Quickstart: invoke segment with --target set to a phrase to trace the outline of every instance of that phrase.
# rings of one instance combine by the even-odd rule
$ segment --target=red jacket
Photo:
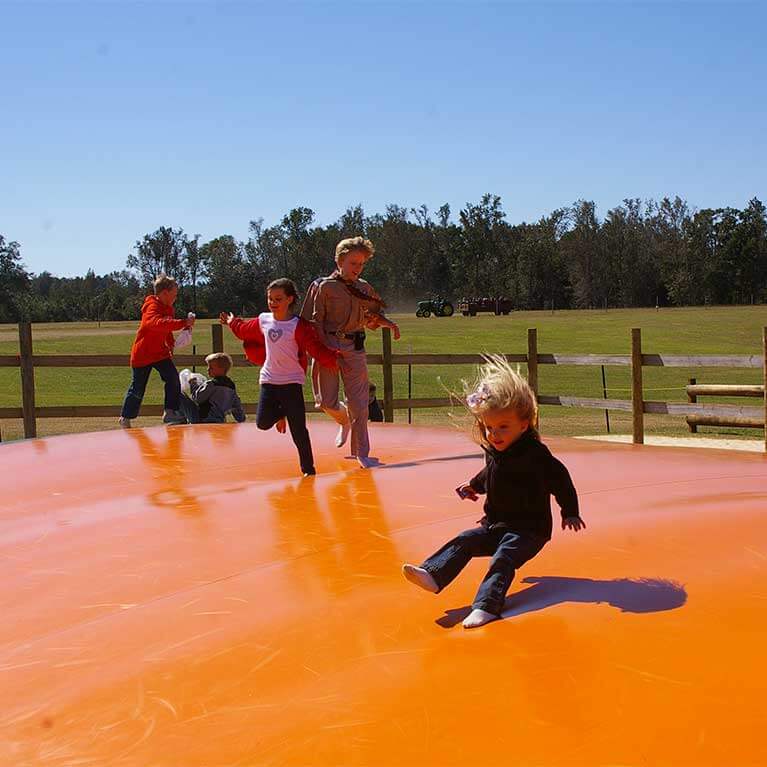
[[[298,360],[305,372],[308,365],[307,354],[316,359],[322,367],[331,368],[337,367],[339,352],[329,348],[321,342],[313,325],[303,318],[299,318],[295,333],[295,339],[298,346]],[[244,341],[243,346],[247,359],[255,365],[263,365],[266,357],[266,350],[265,341],[258,318],[247,320],[235,317],[231,322],[229,326],[234,335]]]
[[[182,319],[174,319],[174,307],[162,304],[156,295],[148,295],[143,303],[141,322],[131,350],[130,365],[134,368],[147,366],[165,359],[171,359],[175,342],[172,331],[178,331],[185,327],[186,321]]]

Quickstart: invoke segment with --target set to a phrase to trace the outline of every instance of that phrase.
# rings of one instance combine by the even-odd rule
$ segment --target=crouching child
[[[182,394],[180,400],[180,409],[188,423],[226,423],[226,415],[230,413],[239,424],[247,419],[237,392],[235,383],[227,376],[233,364],[231,357],[224,353],[213,353],[206,357],[208,379],[201,384],[193,378],[189,381],[190,395]]]

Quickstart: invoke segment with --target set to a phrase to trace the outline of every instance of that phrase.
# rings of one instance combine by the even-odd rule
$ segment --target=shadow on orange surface
[[[622,579],[600,580],[552,576],[524,577],[521,582],[535,584],[507,598],[502,615],[505,619],[571,602],[580,603],[607,604],[624,612],[643,613],[671,610],[682,607],[687,600],[687,593],[682,586],[672,581],[660,579]],[[451,628],[464,619],[471,611],[470,606],[448,610],[444,616],[436,621],[442,627]]]

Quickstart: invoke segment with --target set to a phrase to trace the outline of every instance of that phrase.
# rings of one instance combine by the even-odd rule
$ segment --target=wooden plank
[[[697,367],[758,368],[762,368],[762,358],[758,355],[716,355],[710,356],[700,355],[684,356],[649,354],[642,354],[642,365],[647,366],[684,367],[688,368]]]
[[[174,355],[173,360],[174,364],[179,368],[190,367],[194,365],[205,367],[205,358],[208,354],[193,355],[187,354],[185,355]],[[245,354],[230,354],[234,365],[245,366],[250,365]]]
[[[392,354],[392,365],[399,365],[416,364],[431,365],[483,364],[485,360],[482,354]],[[507,361],[512,362],[527,363],[527,354],[504,354],[503,356]],[[370,364],[370,358],[376,355],[368,355],[368,360]]]
[[[726,416],[756,418],[762,417],[764,408],[721,404],[698,404],[650,401],[644,401],[644,412],[653,414],[676,415],[689,415]]]
[[[392,404],[394,410],[426,408],[439,408],[460,406],[459,400],[448,398],[403,398],[401,399],[393,399]]]
[[[760,399],[764,397],[764,387],[760,385],[725,385],[698,384],[694,385],[688,385],[686,389],[688,397],[705,396],[744,397],[751,397]],[[697,400],[692,399],[693,402]]]
[[[549,395],[541,394],[538,398],[539,404],[546,405],[573,407],[591,408],[603,410],[615,410],[627,412],[632,412],[632,402],[629,400],[605,399],[574,397],[563,395]]]
[[[35,367],[61,367],[65,368],[78,367],[128,367],[130,364],[130,355],[34,355],[33,360]]]
[[[686,418],[687,423],[692,427],[705,426],[739,427],[746,428],[763,428],[765,423],[763,418],[751,418],[728,416],[729,417],[697,415],[691,415]]]
[[[75,405],[73,406],[45,406],[36,408],[36,417],[41,418],[78,418],[101,417],[120,417],[123,407],[119,405]],[[142,404],[140,414],[142,416],[163,416],[163,405]]]
[[[632,386],[632,440],[634,444],[644,444],[644,419],[642,370],[643,358],[641,347],[641,329],[633,328],[631,332],[632,353],[631,358]]]
[[[25,438],[36,438],[35,401],[35,386],[33,356],[32,328],[30,323],[26,322],[18,324],[19,338],[20,362],[24,432]]]
[[[129,367],[129,355],[32,355],[35,367]],[[748,367],[761,367],[750,363],[757,357],[732,356],[728,357],[671,357],[663,355],[643,355],[643,365],[648,366],[691,367],[699,366]],[[630,357],[618,355],[578,355],[538,354],[538,364],[551,365],[593,366],[607,365],[624,366],[630,365]],[[484,358],[478,354],[392,354],[392,365],[418,364],[433,365],[482,364]],[[173,357],[176,366],[203,365],[205,355],[180,354]],[[0,367],[18,367],[20,363],[18,355],[0,355]],[[505,358],[511,362],[527,363],[529,356],[521,354],[504,354]],[[368,365],[383,365],[383,354],[367,354]],[[231,354],[235,364],[244,364],[248,361],[244,354]]]
[[[36,418],[61,418],[120,417],[121,405],[87,406],[46,406],[36,408]],[[631,402],[627,400],[612,400],[572,397],[561,395],[540,395],[539,400],[540,404],[560,406],[618,410],[626,412],[631,412]],[[454,398],[443,397],[439,398],[396,398],[391,401],[394,410],[430,408],[462,407],[461,402]],[[145,404],[141,409],[141,416],[161,416],[163,412],[162,406]],[[22,408],[0,408],[0,419],[9,418],[22,418]],[[242,403],[246,413],[253,414],[257,413],[257,402],[255,403]],[[318,413],[313,401],[305,401],[305,409],[307,413]]]
[[[36,408],[36,418],[60,418],[119,417],[122,410],[122,405],[82,406],[77,405],[73,406],[46,406]],[[162,405],[142,404],[140,416],[162,416],[164,410]],[[0,408],[0,419],[7,418],[20,418],[22,414],[22,408]],[[243,408],[246,413],[253,414],[257,412],[258,402],[253,403],[243,403]],[[314,413],[318,412],[313,401],[305,401],[305,412]]]
[[[383,412],[384,410],[384,421],[388,423],[392,423],[394,419],[392,403],[393,399],[393,387],[392,352],[392,336],[390,328],[382,327],[383,365],[384,391]]]
[[[686,357],[650,354],[643,354],[643,366],[761,368],[761,359],[756,356],[694,356]],[[35,367],[128,367],[130,355],[33,355]],[[567,355],[538,353],[538,365],[598,366],[602,365],[627,366],[631,364],[631,357],[619,355]],[[429,365],[483,364],[484,359],[480,354],[392,354],[392,365],[418,364]],[[176,366],[202,365],[206,355],[179,354],[173,357]],[[20,358],[16,355],[0,355],[0,367],[20,367]],[[529,360],[526,354],[504,354],[505,359],[511,362],[525,363]],[[368,365],[383,365],[383,354],[367,354]],[[244,364],[248,361],[244,354],[231,354],[235,364]]]
[[[555,365],[590,366],[612,365],[613,366],[630,366],[632,357],[624,355],[572,355],[550,354],[538,354],[538,364]]]
[[[33,355],[33,363],[35,367],[85,368],[92,367],[128,367],[130,363],[130,355]],[[173,357],[174,364],[178,367],[204,366],[205,354],[199,355],[184,354],[186,355],[177,355]],[[249,364],[244,354],[232,354],[233,364],[242,365]]]
[[[761,418],[763,414],[762,408],[730,405],[713,405],[646,401],[644,409],[646,413],[673,415],[727,416],[732,417]],[[551,395],[541,394],[538,401],[543,405],[604,409],[631,412],[633,403],[629,400],[573,397],[563,395]],[[120,416],[121,405],[87,406],[49,406],[37,407],[35,413],[38,418],[56,418],[75,417],[79,418]],[[460,406],[460,401],[447,397],[441,398],[410,398],[392,399],[393,409],[451,407]],[[163,415],[162,405],[143,404],[141,410],[141,416]],[[22,408],[0,408],[0,418],[21,418],[23,414]],[[256,413],[257,403],[242,403],[246,413]],[[317,412],[312,401],[305,401],[306,412]]]

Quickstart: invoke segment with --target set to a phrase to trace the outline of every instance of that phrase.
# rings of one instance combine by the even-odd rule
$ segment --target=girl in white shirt
[[[298,449],[301,471],[305,477],[316,474],[309,434],[307,429],[303,393],[308,354],[330,370],[337,370],[338,353],[321,343],[311,323],[292,314],[298,299],[298,292],[292,280],[281,278],[270,283],[267,290],[269,312],[262,313],[255,319],[245,321],[225,311],[220,316],[221,322],[228,325],[234,334],[243,341],[245,354],[253,364],[262,366],[259,378],[260,394],[256,421],[258,428],[267,430],[276,425],[279,431],[284,432],[286,419],[294,443]]]

